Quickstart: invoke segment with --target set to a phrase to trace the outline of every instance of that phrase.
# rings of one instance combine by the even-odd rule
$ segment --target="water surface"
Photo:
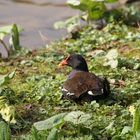
[[[43,46],[50,41],[58,39],[64,36],[65,36],[66,32],[65,30],[56,30],[53,28],[53,24],[57,21],[62,20],[64,20],[71,16],[78,14],[78,11],[74,10],[73,10],[67,6],[66,5],[66,0],[0,0],[0,10],[1,8],[0,17],[0,26],[3,26],[8,25],[14,23],[20,24],[24,29],[20,38],[22,47],[23,46],[32,49],[36,49],[41,47]],[[0,52],[4,52],[4,50],[0,43]]]

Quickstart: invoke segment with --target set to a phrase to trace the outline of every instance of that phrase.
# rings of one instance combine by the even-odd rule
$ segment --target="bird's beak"
[[[64,60],[60,62],[58,66],[59,68],[64,66],[68,64],[67,61],[68,60]]]

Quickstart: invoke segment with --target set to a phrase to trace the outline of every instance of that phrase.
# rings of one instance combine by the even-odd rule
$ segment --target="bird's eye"
[[[69,57],[68,60],[72,60],[72,57]]]

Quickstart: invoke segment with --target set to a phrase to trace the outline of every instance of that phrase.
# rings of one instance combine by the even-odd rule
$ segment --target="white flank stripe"
[[[74,93],[72,93],[68,92],[67,95],[72,96],[70,95],[74,95]]]
[[[67,92],[68,90],[64,88],[63,88],[60,90]]]
[[[101,90],[102,94],[104,91],[102,88]]]
[[[88,91],[88,94],[94,96],[93,92],[92,91]]]

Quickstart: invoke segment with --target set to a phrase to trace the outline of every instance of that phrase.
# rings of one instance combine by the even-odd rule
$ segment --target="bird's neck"
[[[74,71],[70,72],[69,76],[68,74],[68,79],[69,79],[73,78],[78,71],[76,70],[72,70]]]
[[[68,74],[68,79],[70,79],[74,77],[78,72],[82,72],[83,71],[84,72],[88,72],[88,69],[87,71],[83,70],[85,71],[81,70],[73,69],[72,72],[70,72],[69,76]]]
[[[81,64],[74,68],[74,70],[80,71],[89,72],[88,67],[86,63],[81,63]]]
[[[73,70],[75,71],[80,71],[89,72],[88,67],[81,67],[83,68],[77,68]]]

